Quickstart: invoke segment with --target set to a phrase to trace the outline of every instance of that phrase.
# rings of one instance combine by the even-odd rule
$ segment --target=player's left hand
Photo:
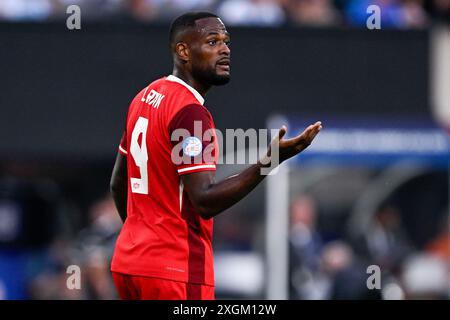
[[[298,154],[307,148],[312,142],[316,136],[322,128],[322,124],[319,120],[317,122],[307,127],[303,132],[296,136],[292,138],[288,139],[283,139],[287,131],[287,127],[283,125],[280,129],[277,136],[273,139],[270,145],[268,153],[269,157],[273,149],[278,147],[279,153],[279,164],[286,160]]]

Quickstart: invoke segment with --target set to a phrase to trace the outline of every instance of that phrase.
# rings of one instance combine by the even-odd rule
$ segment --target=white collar
[[[192,93],[200,103],[202,105],[203,105],[205,101],[204,99],[198,91],[188,84],[181,79],[173,75],[170,75],[166,77],[166,80],[179,83],[180,84],[184,86],[190,91],[192,92]]]

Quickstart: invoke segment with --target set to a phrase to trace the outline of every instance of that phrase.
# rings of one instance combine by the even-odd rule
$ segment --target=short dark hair
[[[190,28],[195,26],[195,22],[200,19],[205,18],[213,17],[214,18],[218,18],[218,16],[212,13],[208,12],[189,12],[180,16],[173,20],[170,27],[169,36],[169,44],[172,48],[172,45],[175,40],[177,34],[181,31],[185,30],[186,28]]]

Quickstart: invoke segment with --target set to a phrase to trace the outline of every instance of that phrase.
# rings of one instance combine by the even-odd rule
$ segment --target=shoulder
[[[153,88],[158,87],[158,84],[160,84],[164,81],[164,77],[159,79],[158,79],[150,83],[139,91],[134,97],[131,103],[132,105],[140,102],[144,102],[149,94]]]
[[[165,76],[164,80],[169,89],[174,91],[182,99],[181,104],[187,105],[188,104],[197,104],[204,105],[204,98],[193,88],[179,78],[172,75],[170,75],[166,77]]]
[[[210,124],[212,119],[211,115],[207,109],[203,106],[197,103],[198,104],[192,103],[194,104],[189,104],[181,106],[179,110],[175,113],[170,122],[169,128],[173,130],[173,129],[182,127],[184,128],[192,126],[196,121],[200,121],[204,124]]]

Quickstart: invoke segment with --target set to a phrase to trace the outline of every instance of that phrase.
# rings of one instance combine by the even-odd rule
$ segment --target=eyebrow
[[[208,33],[207,36],[214,35],[218,35],[221,33],[214,31],[212,31]],[[228,33],[226,30],[225,35],[229,37],[230,37],[229,31]]]

